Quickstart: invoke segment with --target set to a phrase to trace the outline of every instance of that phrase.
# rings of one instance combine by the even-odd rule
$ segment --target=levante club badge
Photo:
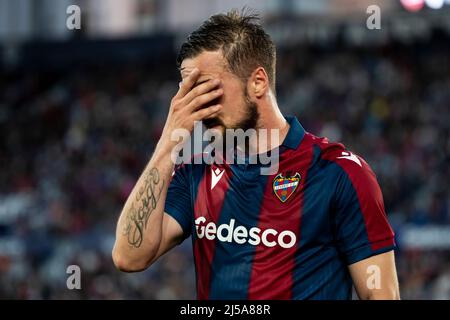
[[[293,175],[286,174],[286,178],[280,172],[273,180],[273,190],[278,199],[283,203],[287,201],[292,195],[296,190],[300,182],[301,178],[300,174],[297,172]]]

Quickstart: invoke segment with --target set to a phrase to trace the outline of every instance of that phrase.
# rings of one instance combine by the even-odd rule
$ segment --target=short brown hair
[[[214,15],[207,20],[197,29],[190,34],[187,39],[182,45],[177,58],[177,64],[179,68],[183,60],[187,58],[192,58],[204,51],[215,51],[221,49],[224,56],[228,64],[229,70],[243,80],[247,80],[253,71],[258,67],[263,67],[267,72],[272,90],[275,92],[276,49],[272,40],[259,23],[259,15],[252,13],[246,13],[244,9],[240,13],[236,8],[227,13]]]

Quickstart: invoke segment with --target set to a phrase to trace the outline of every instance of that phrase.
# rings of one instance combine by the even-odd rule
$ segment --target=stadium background
[[[187,33],[211,14],[246,5],[260,11],[267,29],[278,45],[277,84],[279,104],[285,113],[297,115],[307,130],[342,142],[366,159],[376,172],[382,189],[389,218],[397,234],[397,262],[402,299],[450,299],[449,123],[450,119],[450,0],[339,1],[283,1],[121,0],[80,1],[56,0],[0,0],[0,298],[27,299],[179,299],[196,297],[190,241],[186,241],[144,273],[126,274],[116,271],[110,257],[116,221],[123,203],[151,154],[162,128],[171,96],[176,92],[179,76],[175,64],[177,48]],[[381,7],[381,30],[368,30],[366,8],[373,3]],[[81,290],[68,290],[66,268],[73,263],[81,267]],[[81,8],[81,30],[68,30],[66,8],[73,3]]]

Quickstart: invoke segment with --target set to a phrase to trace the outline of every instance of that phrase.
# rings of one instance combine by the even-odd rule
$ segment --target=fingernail
[[[213,82],[214,85],[218,85],[220,82],[220,80],[219,79],[215,79]]]

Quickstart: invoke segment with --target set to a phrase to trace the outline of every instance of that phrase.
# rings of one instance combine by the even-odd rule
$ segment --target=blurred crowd
[[[123,274],[114,268],[110,255],[114,240],[115,224],[123,204],[150,156],[164,124],[171,96],[177,91],[179,78],[175,65],[152,65],[142,62],[119,65],[88,65],[69,69],[8,71],[0,74],[0,298],[29,299],[186,299],[195,298],[195,276],[189,239],[166,255],[149,270],[136,274]],[[326,46],[291,45],[279,48],[277,66],[277,93],[279,105],[285,114],[295,114],[308,131],[344,143],[348,148],[364,157],[376,173],[383,192],[389,218],[398,235],[404,225],[450,225],[449,192],[450,57],[449,38],[444,42],[433,38],[424,43],[402,44],[393,42],[388,45],[369,47],[351,47],[338,43]],[[408,249],[399,241],[397,260],[402,299],[450,299],[450,248]],[[68,290],[66,286],[66,267],[74,264],[81,267],[81,290]]]

